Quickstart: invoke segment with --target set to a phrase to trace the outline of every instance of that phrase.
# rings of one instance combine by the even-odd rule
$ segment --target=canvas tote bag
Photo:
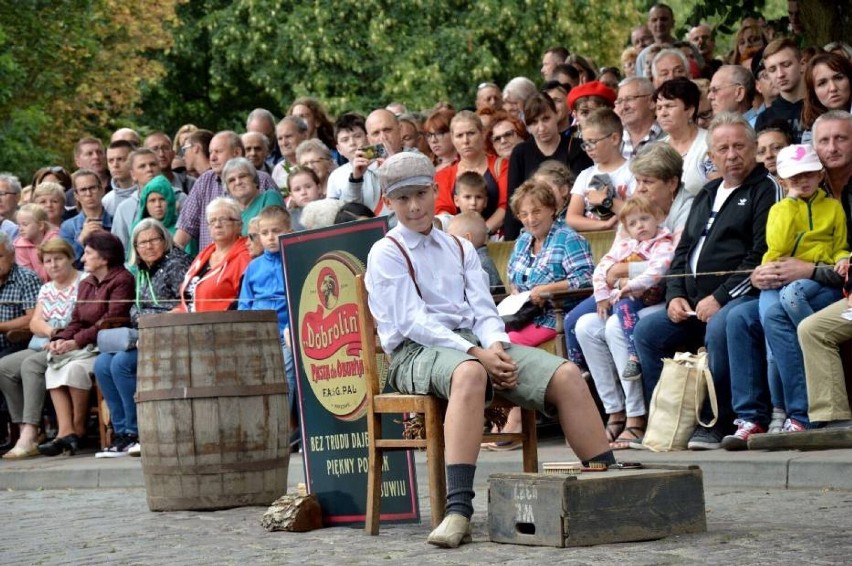
[[[708,354],[702,347],[697,354],[687,353],[676,353],[673,359],[664,359],[664,364],[659,381],[653,392],[643,446],[657,452],[687,449],[688,441],[694,431],[696,424],[708,427],[715,425],[718,415],[718,405],[712,377],[708,368]],[[709,396],[714,419],[708,423],[702,423],[699,416],[703,402]]]

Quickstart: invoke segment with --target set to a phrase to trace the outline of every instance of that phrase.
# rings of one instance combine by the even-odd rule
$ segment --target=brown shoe
[[[439,526],[431,532],[427,540],[428,543],[442,548],[456,548],[464,543],[469,543],[472,541],[470,525],[470,519],[458,514],[453,513],[446,516]]]

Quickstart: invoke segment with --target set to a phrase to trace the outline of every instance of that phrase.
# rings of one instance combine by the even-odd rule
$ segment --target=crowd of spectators
[[[504,275],[510,293],[527,292],[540,310],[530,325],[508,334],[514,343],[536,346],[557,336],[551,294],[595,285],[591,298],[563,302],[567,357],[585,371],[602,401],[611,448],[640,446],[651,396],[665,358],[680,350],[706,345],[719,402],[716,425],[696,428],[690,449],[745,448],[750,435],[849,424],[852,418],[840,368],[838,345],[852,337],[852,323],[842,318],[852,223],[852,49],[841,42],[804,48],[796,21],[789,32],[756,16],[742,20],[729,54],[718,56],[712,26],[696,24],[681,38],[674,37],[675,15],[666,4],[654,4],[644,24],[635,26],[617,67],[602,67],[560,45],[543,51],[540,77],[515,77],[502,87],[489,81],[471,89],[470,105],[459,109],[444,101],[421,113],[397,101],[365,113],[345,112],[333,120],[318,99],[295,99],[281,119],[262,107],[248,113],[244,132],[212,131],[186,123],[172,136],[159,130],[143,137],[129,127],[116,130],[108,142],[85,136],[74,146],[74,173],[49,164],[35,172],[26,188],[16,176],[0,173],[0,383],[11,432],[5,459],[76,452],[85,434],[92,374],[112,411],[113,441],[98,457],[140,454],[134,406],[137,351],[97,352],[97,335],[106,319],[125,319],[129,328],[148,313],[276,309],[289,380],[294,380],[286,296],[277,249],[279,234],[376,216],[398,222],[381,191],[378,169],[387,158],[404,151],[424,154],[435,165],[436,227],[474,241],[495,289]],[[515,241],[505,274],[496,274],[485,250],[485,241]],[[612,249],[596,267],[583,232],[614,231]],[[57,430],[46,439],[43,410],[48,390]]]

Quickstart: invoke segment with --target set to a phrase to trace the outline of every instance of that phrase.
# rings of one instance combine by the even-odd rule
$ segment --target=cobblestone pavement
[[[152,513],[147,510],[144,489],[91,489],[0,492],[0,504],[5,518],[0,546],[0,565],[76,564],[205,564],[209,565],[300,564],[497,564],[732,564],[847,564],[852,550],[852,491],[706,488],[708,533],[673,537],[657,541],[565,549],[504,545],[487,542],[485,479],[477,480],[476,514],[474,518],[474,543],[453,551],[436,549],[425,543],[428,525],[387,526],[377,538],[368,536],[358,529],[338,527],[305,533],[268,533],[259,525],[264,508],[252,507],[213,512]],[[421,489],[422,516],[429,517],[426,489]]]

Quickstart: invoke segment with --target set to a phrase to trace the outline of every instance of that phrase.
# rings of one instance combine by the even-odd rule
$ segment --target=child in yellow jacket
[[[824,176],[823,166],[811,145],[791,145],[782,149],[777,156],[778,175],[788,195],[770,209],[766,229],[767,251],[763,258],[764,265],[783,257],[791,257],[815,263],[818,269],[833,269],[837,274],[837,286],[825,284],[825,278],[796,280],[778,289],[762,290],[760,298],[761,318],[770,305],[780,301],[786,313],[796,325],[814,312],[810,305],[820,295],[836,295],[835,300],[840,297],[843,279],[848,268],[849,251],[847,241],[846,219],[841,203],[827,194],[820,186]]]

